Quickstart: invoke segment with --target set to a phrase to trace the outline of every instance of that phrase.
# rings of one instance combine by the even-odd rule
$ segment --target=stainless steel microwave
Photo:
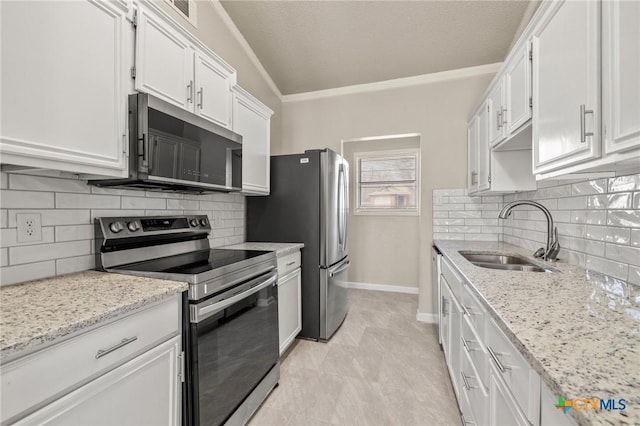
[[[215,191],[230,192],[242,190],[242,136],[187,111],[148,94],[138,93],[129,96],[129,178],[93,180],[89,184],[105,187],[120,187],[154,191],[199,193]]]

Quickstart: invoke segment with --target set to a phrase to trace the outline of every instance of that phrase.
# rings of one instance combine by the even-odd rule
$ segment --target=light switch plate
[[[16,215],[17,225],[17,243],[36,242],[42,241],[42,236],[41,213],[20,213]]]

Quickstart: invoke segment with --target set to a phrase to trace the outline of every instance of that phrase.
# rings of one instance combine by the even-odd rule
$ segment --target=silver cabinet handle
[[[462,370],[461,373],[464,387],[468,390],[470,390],[476,388],[475,386],[471,386],[468,381],[468,378],[470,378],[470,376],[466,376]]]
[[[501,125],[504,127],[506,125],[507,121],[505,117],[506,117],[507,108],[502,108],[501,114],[501,118],[502,122]]]
[[[471,183],[472,185],[477,183],[477,177],[478,173],[474,171],[474,172],[471,173]]]
[[[461,305],[463,310],[463,314],[469,316],[471,316],[472,315],[468,309],[465,305]]]
[[[593,114],[595,110],[586,110],[586,105],[581,103],[580,108],[580,127],[581,143],[585,143],[586,141],[586,137],[588,136],[592,136],[595,134],[592,132],[586,132],[586,114]]]
[[[449,310],[448,309],[449,303],[448,299],[445,298],[445,296],[442,296],[442,316],[445,317],[449,314]]]
[[[510,368],[503,365],[494,351],[491,347],[487,345],[487,349],[491,357],[496,365],[500,371],[501,372],[505,374],[506,370],[510,370]]]
[[[202,86],[198,92],[199,98],[200,99],[199,102],[198,106],[201,110],[203,107],[203,88]]]
[[[290,266],[295,264],[297,262],[295,261],[291,261],[287,263],[286,262],[285,266]]]
[[[501,129],[502,125],[502,111],[498,111],[496,112],[497,118],[496,117],[497,128],[498,130]]]
[[[193,80],[190,80],[189,84],[187,86],[188,95],[187,100],[189,103],[193,103]]]
[[[477,349],[471,349],[469,345],[468,344],[469,340],[468,342],[464,337],[461,337],[462,342],[464,347],[466,351],[470,353],[471,351],[475,351]],[[472,339],[471,342],[473,342]]]
[[[97,354],[95,355],[95,359],[98,359],[127,345],[137,340],[137,336],[134,336],[130,338],[125,338],[119,343],[107,349],[104,349],[98,350]]]

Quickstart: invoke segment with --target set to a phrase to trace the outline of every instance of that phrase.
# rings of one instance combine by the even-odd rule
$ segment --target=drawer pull
[[[125,338],[119,343],[107,349],[103,349],[99,350],[95,356],[96,359],[98,359],[131,343],[137,340],[137,336],[136,336],[129,338]]]
[[[286,262],[285,266],[290,266],[295,264],[297,262],[295,261],[291,261],[287,263]]]
[[[504,365],[503,365],[496,354],[490,346],[487,346],[487,349],[491,357],[496,365],[500,371],[501,372],[505,374],[506,370],[510,370],[511,368]]]
[[[473,313],[473,309],[464,305],[462,305],[463,310],[465,315],[470,316],[476,315]]]
[[[461,375],[463,382],[464,387],[468,390],[470,390],[476,388],[475,386],[471,386],[468,381],[468,380],[470,377],[465,375],[464,372],[461,371]]]
[[[477,349],[471,349],[469,345],[468,344],[469,340],[468,342],[464,337],[461,337],[462,342],[464,347],[466,351],[470,353],[471,351],[475,351]],[[473,342],[473,340],[470,341]]]

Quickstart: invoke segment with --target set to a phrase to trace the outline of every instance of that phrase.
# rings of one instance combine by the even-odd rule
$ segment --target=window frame
[[[420,180],[421,174],[421,157],[419,148],[410,148],[406,149],[372,151],[368,152],[356,152],[353,154],[355,166],[354,169],[354,204],[353,215],[359,215],[400,216],[420,216],[421,206],[421,201],[420,190],[421,184]],[[414,157],[416,161],[416,173],[415,182],[416,192],[415,194],[416,204],[415,208],[381,208],[361,207],[360,200],[361,187],[360,176],[360,160],[365,159],[392,159],[402,157]]]

